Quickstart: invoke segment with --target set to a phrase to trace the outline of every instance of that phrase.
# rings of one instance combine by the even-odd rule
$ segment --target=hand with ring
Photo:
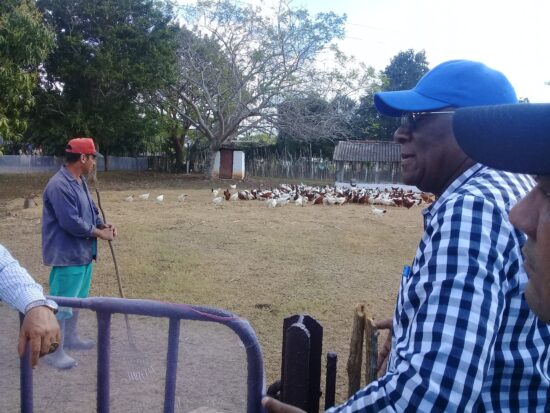
[[[20,330],[18,348],[19,357],[23,357],[27,343],[30,347],[31,355],[31,365],[33,368],[37,366],[39,357],[52,353],[57,349],[61,340],[60,328],[54,314],[51,309],[45,306],[38,306],[29,310],[25,316]]]

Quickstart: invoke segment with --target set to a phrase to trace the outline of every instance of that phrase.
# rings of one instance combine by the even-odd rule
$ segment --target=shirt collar
[[[428,207],[421,211],[424,217],[424,223],[428,219],[432,217],[439,208],[446,200],[453,193],[464,184],[474,175],[482,169],[487,167],[479,163],[476,163],[469,168],[460,175],[452,182],[438,199]]]
[[[72,181],[77,181],[75,177],[68,171],[65,165],[62,165],[60,171],[61,169],[61,172],[65,177],[67,180]]]
[[[80,176],[80,181],[71,174],[66,167],[66,165],[62,165],[60,169],[62,173],[69,182],[75,182],[78,184],[85,182],[85,178],[82,174],[82,176]]]

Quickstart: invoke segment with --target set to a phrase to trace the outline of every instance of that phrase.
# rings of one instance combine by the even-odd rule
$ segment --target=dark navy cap
[[[465,108],[457,110],[453,118],[453,129],[457,141],[465,153],[473,159],[488,166],[498,169],[519,173],[542,175],[550,175],[550,103],[545,104],[523,104],[488,106]]]

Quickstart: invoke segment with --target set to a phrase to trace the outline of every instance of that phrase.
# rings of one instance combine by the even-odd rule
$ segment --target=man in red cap
[[[52,266],[49,282],[51,295],[55,296],[84,298],[88,296],[92,273],[92,262],[97,256],[97,238],[112,240],[117,236],[116,227],[104,223],[100,217],[96,206],[89,191],[85,176],[94,170],[98,154],[92,138],[74,138],[69,141],[65,150],[65,163],[47,184],[43,196],[42,242],[43,260],[45,265]],[[60,369],[69,369],[76,365],[76,361],[66,353],[64,349],[91,349],[94,345],[93,340],[82,340],[77,336],[76,328],[78,313],[69,308],[60,308],[57,314],[62,333],[61,342],[57,351],[46,358],[48,363]]]

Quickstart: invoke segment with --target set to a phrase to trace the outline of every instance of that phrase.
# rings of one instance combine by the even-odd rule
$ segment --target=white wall
[[[214,163],[212,170],[212,178],[217,178],[219,177],[220,163],[220,151],[217,151],[215,156]]]
[[[242,151],[234,151],[233,154],[233,179],[237,179],[241,180],[245,178],[245,153]]]
[[[245,176],[245,155],[243,151],[233,151],[233,164],[232,179],[242,180]],[[215,156],[213,169],[212,170],[212,178],[219,178],[220,162],[220,151],[218,151]]]

